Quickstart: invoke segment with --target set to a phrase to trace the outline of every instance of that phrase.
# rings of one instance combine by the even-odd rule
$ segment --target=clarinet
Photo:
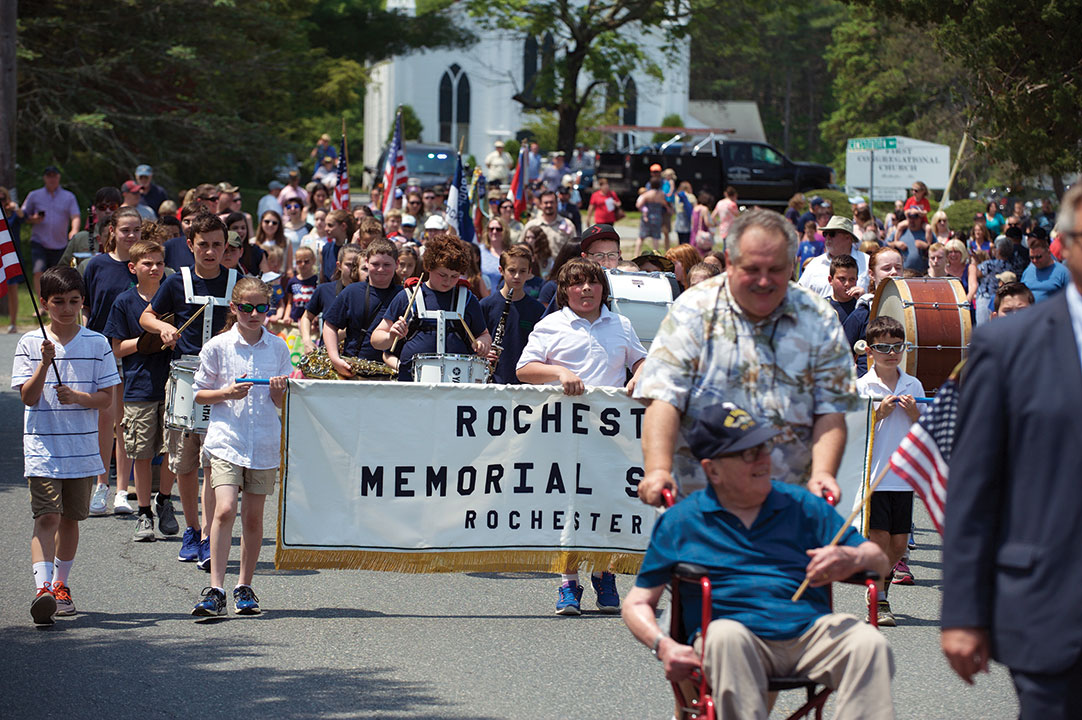
[[[512,304],[513,290],[507,296],[500,320],[497,326],[493,339],[491,350],[495,355],[495,359],[488,362],[488,372],[486,378],[486,384],[491,382],[491,379],[494,374],[503,350],[502,343],[505,332],[506,324]]]

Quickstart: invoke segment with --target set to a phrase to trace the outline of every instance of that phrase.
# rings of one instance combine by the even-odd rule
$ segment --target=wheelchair
[[[688,637],[682,621],[681,584],[699,585],[702,600],[701,617],[702,650],[699,659],[703,661],[707,629],[712,619],[711,586],[708,571],[705,567],[689,563],[678,563],[674,569],[671,585],[672,594],[671,607],[670,637],[674,639]],[[676,702],[676,720],[716,720],[716,710],[706,674],[701,668],[693,672],[691,679],[679,682],[671,682]],[[833,690],[806,677],[770,677],[768,681],[768,692],[772,695],[784,691],[804,689],[806,693],[806,702],[786,719],[795,720],[807,717],[814,711],[816,720],[822,720],[824,706]],[[848,584],[864,585],[867,590],[869,623],[877,628],[877,573],[864,571],[856,574],[843,581]],[[664,495],[667,506],[671,506],[675,500],[667,491]],[[833,610],[833,596],[829,587],[831,608]],[[827,501],[835,505],[833,498],[828,496]]]

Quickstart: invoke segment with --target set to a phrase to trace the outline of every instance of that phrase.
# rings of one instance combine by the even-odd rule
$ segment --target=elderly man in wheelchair
[[[746,412],[728,403],[708,408],[684,435],[691,450],[700,459],[710,484],[673,506],[659,518],[633,589],[624,602],[622,615],[631,632],[663,662],[667,678],[675,684],[701,673],[720,718],[767,718],[771,677],[799,677],[834,689],[835,717],[868,720],[895,717],[890,693],[894,662],[886,639],[874,628],[852,615],[831,612],[830,583],[845,580],[862,570],[886,575],[888,569],[885,553],[850,527],[835,546],[829,543],[844,521],[826,501],[797,486],[770,481],[770,455],[776,430],[760,424]],[[701,632],[702,598],[698,584],[681,583],[684,602],[674,625],[681,623],[687,635],[669,638],[655,621],[658,602],[678,566],[689,563],[706,568],[711,602],[705,608],[713,619]],[[806,577],[810,590],[797,602],[790,599]]]

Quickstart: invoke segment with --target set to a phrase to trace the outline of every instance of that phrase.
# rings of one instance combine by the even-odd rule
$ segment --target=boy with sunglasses
[[[877,477],[921,413],[915,398],[926,396],[924,388],[918,379],[904,372],[900,367],[905,349],[905,331],[900,322],[892,318],[880,316],[872,320],[867,329],[866,338],[870,360],[868,372],[857,380],[858,393],[863,397],[879,400],[875,412],[875,424],[870,477]],[[892,567],[891,578],[900,570],[912,578],[907,566],[898,567],[906,551],[912,520],[913,494],[911,486],[892,471],[888,471],[871,497],[868,537],[884,551]],[[880,581],[878,615],[879,625],[891,627],[896,624],[887,596],[891,582]]]

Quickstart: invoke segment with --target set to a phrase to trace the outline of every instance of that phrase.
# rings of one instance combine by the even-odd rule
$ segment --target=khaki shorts
[[[60,479],[37,477],[27,477],[31,498],[32,514],[35,519],[45,514],[55,513],[72,520],[81,521],[88,517],[93,486],[96,481],[95,477]]]
[[[210,455],[211,477],[211,486],[215,488],[221,486],[231,485],[240,487],[245,493],[264,495],[273,494],[278,473],[277,468],[259,470],[246,468],[215,456]]]
[[[193,432],[169,428],[165,428],[165,434],[166,450],[169,456],[169,468],[176,476],[197,471],[199,467],[204,436]]]
[[[125,403],[121,425],[125,450],[130,459],[152,459],[164,451],[164,419],[165,405],[164,401],[131,401]]]

